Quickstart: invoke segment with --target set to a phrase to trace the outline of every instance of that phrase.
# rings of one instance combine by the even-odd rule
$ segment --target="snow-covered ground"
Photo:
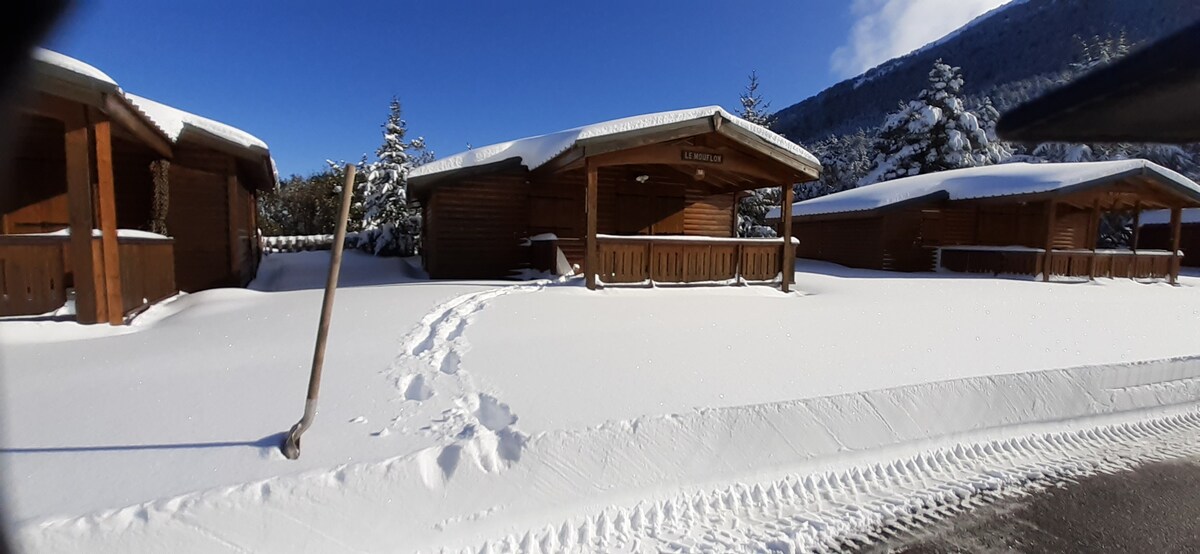
[[[1040,477],[1116,469],[1147,457],[1192,451],[1200,421],[1200,344],[1195,340],[1200,307],[1200,277],[1181,276],[1180,286],[1119,280],[1065,283],[941,274],[892,274],[800,261],[793,295],[766,287],[616,288],[589,293],[575,281],[473,282],[428,281],[406,261],[348,253],[334,314],[317,423],[305,436],[300,461],[283,460],[276,445],[301,412],[328,251],[270,255],[250,290],[217,290],[187,295],[151,309],[125,329],[36,320],[1,321],[4,491],[20,544],[34,551],[283,551],[339,552],[437,550],[501,551],[614,550],[754,550],[828,546],[876,532],[881,524],[931,517],[982,496],[1020,491]]]

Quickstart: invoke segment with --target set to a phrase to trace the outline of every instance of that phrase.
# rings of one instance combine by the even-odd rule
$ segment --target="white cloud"
[[[855,19],[846,43],[836,48],[830,58],[831,70],[842,77],[851,77],[894,57],[908,53],[953,31],[978,16],[1009,1],[1007,0],[853,0],[851,12]]]

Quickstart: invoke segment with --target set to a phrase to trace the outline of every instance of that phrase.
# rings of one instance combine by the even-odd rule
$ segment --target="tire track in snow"
[[[527,437],[515,428],[517,417],[507,404],[480,388],[469,372],[461,370],[461,359],[470,348],[464,334],[468,326],[490,301],[502,296],[540,291],[552,281],[540,280],[528,283],[483,290],[458,296],[436,306],[402,339],[400,353],[395,362],[384,373],[397,390],[401,408],[389,424],[375,435],[384,436],[417,418],[429,415],[421,407],[433,398],[442,411],[419,430],[439,440],[441,447],[422,453],[422,474],[428,487],[438,487],[451,477],[465,456],[487,472],[496,471],[518,459]]]
[[[1128,471],[1144,463],[1200,454],[1200,410],[1194,407],[1182,413],[1070,431],[1039,433],[924,451],[917,455],[825,473],[787,475],[781,479],[750,483],[735,483],[724,488],[681,493],[660,501],[608,507],[594,514],[499,538],[462,552],[512,552],[516,553],[602,551],[710,552],[833,552],[858,549],[898,537],[915,535],[923,527],[1003,498],[1018,497],[1082,477]]]

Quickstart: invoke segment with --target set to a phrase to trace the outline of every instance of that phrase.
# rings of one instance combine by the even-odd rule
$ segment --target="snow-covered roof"
[[[800,146],[765,128],[733,115],[717,105],[696,108],[654,113],[606,121],[548,134],[494,144],[465,151],[418,167],[409,176],[413,178],[488,164],[515,158],[528,169],[533,170],[569,149],[579,141],[707,118],[717,114],[727,121],[753,134],[774,146],[786,151],[819,167],[817,158]]]
[[[1170,210],[1146,210],[1139,216],[1139,225],[1147,225],[1170,224]],[[1181,222],[1187,224],[1200,223],[1200,208],[1191,208],[1181,210]]]
[[[241,148],[268,150],[267,144],[251,134],[226,124],[181,110],[122,90],[114,79],[93,66],[63,54],[42,48],[36,48],[33,53],[33,59],[54,71],[55,76],[67,79],[77,84],[120,94],[173,143],[177,142],[185,130],[200,131],[216,139]]]
[[[125,97],[173,142],[177,142],[181,134],[188,129],[199,130],[222,140],[246,148],[256,147],[267,151],[267,144],[251,134],[226,124],[181,110],[131,93],[124,92]]]
[[[37,61],[62,70],[88,81],[93,81],[113,86],[117,86],[116,82],[109,76],[93,66],[60,53],[42,48],[35,48],[32,57]]]
[[[1140,171],[1156,175],[1163,180],[1175,184],[1200,199],[1200,186],[1179,173],[1142,159],[1094,162],[1066,163],[1013,163],[945,171],[891,180],[792,204],[792,216],[798,216],[867,211],[914,199],[942,193],[948,200],[956,200],[1044,193],[1105,179],[1127,173]],[[775,219],[780,217],[779,207],[768,212],[767,217]]]

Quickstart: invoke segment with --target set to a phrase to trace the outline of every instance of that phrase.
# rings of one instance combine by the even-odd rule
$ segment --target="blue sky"
[[[129,91],[242,128],[269,142],[282,175],[320,170],[326,158],[352,160],[377,148],[389,98],[399,96],[412,134],[423,135],[439,157],[481,145],[628,115],[713,104],[734,108],[749,71],[758,71],[764,93],[776,110],[806,98],[844,77],[938,37],[1002,0],[831,0],[767,2],[709,1],[546,1],[514,2],[435,0],[420,2],[350,1],[337,3],[212,0],[198,1],[94,0],[80,3],[45,45],[99,67]],[[935,27],[918,12],[905,20],[913,5],[935,8],[940,4],[979,4]]]

